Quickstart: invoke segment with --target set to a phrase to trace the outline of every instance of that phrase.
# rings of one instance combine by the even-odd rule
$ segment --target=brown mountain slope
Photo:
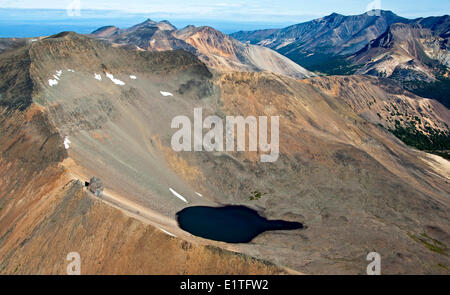
[[[394,129],[397,125],[404,127],[412,124],[423,133],[428,133],[427,128],[430,128],[441,131],[447,131],[450,119],[448,110],[442,105],[434,100],[419,97],[403,89],[401,85],[389,79],[358,75],[352,76],[335,76],[316,78],[302,81],[319,88],[327,94],[343,101],[349,106],[359,115],[368,121],[376,124],[380,124],[388,129]]]
[[[41,107],[33,105],[24,111],[6,111],[3,107],[0,112],[0,135],[0,270],[0,274],[66,274],[67,263],[66,258],[67,254],[75,251],[81,254],[81,274],[88,274],[282,274],[286,271],[266,262],[217,248],[184,241],[180,239],[171,237],[137,217],[130,217],[130,212],[123,212],[104,203],[87,191],[82,183],[72,179],[71,172],[62,165],[63,158],[67,157],[67,152],[61,144],[62,139],[51,125]]]
[[[315,75],[280,54],[270,49],[264,47],[248,44],[244,44],[210,27],[195,27],[191,26],[175,32],[175,36],[196,48],[200,58],[206,64],[212,68],[226,72],[233,71],[245,71],[256,72],[267,71],[285,75],[296,78],[303,78]]]
[[[450,134],[448,126],[449,116],[448,109],[435,100],[419,97],[403,89],[400,83],[390,79],[356,75],[354,76],[338,76],[306,80],[304,81],[320,88],[325,93],[343,101],[348,105],[358,114],[370,122],[380,125],[389,130],[404,142],[421,150],[425,150],[445,157],[450,160],[449,147]]]
[[[98,29],[91,34],[97,37],[121,45],[133,45],[140,49],[150,50],[155,51],[181,49],[192,53],[196,55],[206,64],[210,67],[221,72],[238,71],[268,71],[286,75],[297,78],[303,78],[315,75],[285,57],[270,49],[259,46],[244,44],[210,27],[201,27],[189,26],[183,29],[178,30],[167,22],[154,22],[148,19],[147,21],[127,29],[120,30],[115,27],[106,27]]]
[[[347,266],[355,272],[364,273],[359,261],[364,257],[364,249],[375,248],[382,253],[386,273],[432,272],[433,259],[448,261],[447,257],[437,255],[423,260],[419,269],[410,264],[424,254],[418,245],[410,242],[410,231],[426,231],[436,223],[443,233],[448,241],[448,202],[449,192],[448,188],[449,166],[447,161],[425,155],[404,146],[387,132],[358,117],[348,108],[341,104],[341,99],[325,95],[313,87],[304,86],[284,78],[253,74],[237,74],[223,76],[220,81],[224,111],[228,114],[280,114],[280,160],[272,165],[265,165],[254,161],[253,157],[234,155],[243,162],[248,161],[242,168],[232,164],[230,159],[203,155],[211,163],[208,168],[221,175],[231,175],[232,179],[215,178],[214,183],[222,191],[228,191],[228,202],[245,202],[242,192],[261,191],[269,194],[256,205],[265,208],[265,214],[273,218],[292,218],[303,222],[309,227],[298,236],[293,233],[280,234],[267,232],[253,242],[259,246],[250,253],[263,253],[285,260],[286,264],[309,273],[342,273]],[[430,168],[435,160],[441,163],[441,174],[437,177]],[[407,264],[416,270],[403,269]],[[412,254],[413,248],[423,254]],[[361,97],[366,93],[358,92]],[[207,161],[203,158],[198,163]]]
[[[27,38],[0,38],[0,53],[8,50],[20,47],[24,45],[28,42],[32,42],[33,39]]]
[[[22,111],[14,111],[14,107],[23,108],[20,101],[8,109],[2,108],[0,112],[0,156],[0,274],[65,274],[67,265],[66,256],[69,252],[76,251],[82,255],[82,274],[218,274],[273,274],[286,272],[274,265],[213,247],[206,247],[198,243],[193,244],[167,235],[157,228],[150,225],[145,217],[126,210],[105,204],[86,191],[81,184],[75,180],[72,171],[67,169],[68,154],[63,144],[63,138],[48,117],[48,108],[32,104]],[[67,61],[67,52],[80,50],[79,58],[93,58],[88,54],[84,57],[84,48],[96,49],[109,56],[100,43],[89,44],[89,40],[72,34],[63,34],[56,38],[51,38],[11,54],[31,56],[32,64],[18,69],[26,72],[32,67],[36,67],[36,72],[32,71],[33,85],[39,94],[48,86],[46,77],[38,78],[37,74],[45,70],[45,59],[51,64],[52,56],[51,51],[57,49],[62,59]],[[168,66],[163,69],[153,63],[153,70],[169,70],[171,63],[164,60],[168,56],[163,53],[152,59]],[[182,58],[190,57],[180,52],[178,61],[189,67],[189,61]],[[83,122],[79,115],[77,123],[85,127],[98,121]],[[172,53],[173,58],[177,59],[177,53]],[[9,54],[5,62],[11,62]],[[12,83],[13,88],[21,85]],[[88,78],[95,81],[94,76]]]
[[[49,183],[59,190],[73,179],[85,181],[94,176],[100,177],[106,187],[102,202],[197,245],[212,245],[242,253],[302,272],[315,274],[332,273],[365,273],[367,253],[375,250],[382,255],[383,273],[445,273],[450,262],[448,257],[449,233],[449,161],[408,147],[360,111],[372,112],[367,104],[374,98],[378,109],[385,102],[412,112],[419,112],[419,107],[432,108],[423,115],[437,128],[450,124],[448,110],[437,104],[403,93],[391,85],[379,87],[384,82],[358,77],[350,80],[315,78],[313,82],[299,81],[284,76],[267,73],[233,73],[214,75],[194,55],[181,51],[159,52],[137,52],[114,47],[79,35],[67,33],[42,40],[5,57],[0,54],[0,64],[14,62],[13,54],[29,56],[31,61],[22,71],[29,72],[32,83],[31,102],[41,107],[55,133],[55,152],[46,157],[57,163],[67,153],[67,158],[61,164],[70,176],[60,183]],[[194,107],[203,107],[203,118],[209,115],[280,116],[280,157],[275,163],[261,163],[257,153],[219,152],[174,152],[171,147],[171,138],[175,131],[170,126],[174,116],[185,115],[192,119]],[[227,204],[239,204],[251,207],[267,218],[301,221],[306,226],[302,230],[266,232],[247,244],[228,245],[194,237],[180,229],[175,220],[176,213],[186,207],[199,205],[218,206]],[[0,252],[4,247],[18,242],[16,235],[23,233],[23,240],[32,237],[24,220],[9,218],[6,224],[13,230],[1,240]],[[35,263],[29,252],[41,246],[41,240],[30,238],[28,248],[18,247],[14,255],[22,258],[19,263],[29,271]],[[12,202],[18,202],[29,194],[19,192],[26,184],[15,182],[21,175],[6,172],[1,179],[6,183],[17,184],[17,196],[12,190]],[[20,155],[27,161],[46,154],[35,148],[31,154],[21,148],[10,156],[13,161]],[[127,253],[112,236],[104,251],[119,248]],[[37,179],[31,183],[47,198],[53,199]],[[254,190],[266,194],[259,200],[250,200],[249,196]],[[88,228],[84,228],[78,239],[90,239]],[[172,194],[170,187],[187,199],[187,204]],[[4,83],[10,87],[3,91],[15,92],[15,83]],[[264,268],[252,268],[243,262],[242,272]],[[70,139],[70,149],[64,150],[64,137]],[[24,164],[14,165],[3,166],[23,170]],[[68,241],[63,245],[65,253],[72,244]],[[64,214],[53,222],[59,227]],[[46,151],[43,139],[36,144]],[[54,234],[47,243],[58,240]],[[14,247],[2,253],[7,257]],[[345,82],[351,87],[345,92]],[[1,155],[8,155],[9,147]],[[11,180],[8,175],[18,175]],[[77,186],[71,182],[67,187]]]

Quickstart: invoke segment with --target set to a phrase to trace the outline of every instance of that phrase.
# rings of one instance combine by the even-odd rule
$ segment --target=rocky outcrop
[[[92,177],[89,182],[88,188],[95,196],[99,196],[103,193],[104,187],[102,182],[101,179],[100,179],[96,177]]]

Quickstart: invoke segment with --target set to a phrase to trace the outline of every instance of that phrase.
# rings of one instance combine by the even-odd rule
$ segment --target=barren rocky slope
[[[59,268],[41,267],[45,261],[55,261],[76,248],[99,264],[88,268],[93,273],[112,273],[118,271],[137,273],[194,273],[234,273],[232,262],[236,261],[238,273],[276,273],[282,271],[273,265],[202,246],[209,245],[235,251],[304,273],[365,273],[367,252],[376,251],[382,255],[383,273],[449,273],[448,246],[450,242],[449,191],[450,163],[444,159],[408,147],[386,130],[391,124],[385,112],[379,122],[376,113],[386,106],[413,114],[424,113],[422,119],[437,129],[448,130],[449,110],[438,103],[418,97],[375,78],[353,77],[317,78],[301,81],[269,73],[231,73],[214,75],[193,55],[181,51],[155,52],[127,50],[72,33],[63,33],[0,55],[1,70],[17,68],[1,81],[1,102],[4,106],[20,108],[22,117],[3,115],[2,130],[2,171],[1,212],[0,260],[5,272],[58,272]],[[169,127],[174,116],[185,115],[192,119],[194,107],[203,107],[203,115],[280,116],[280,157],[276,163],[261,163],[257,152],[173,152],[170,142],[175,130]],[[175,214],[185,207],[199,205],[216,206],[237,203],[251,207],[267,218],[300,221],[307,227],[301,230],[266,232],[247,244],[230,245],[197,238],[181,230],[175,222]],[[106,188],[104,197],[99,199],[84,191],[76,180],[85,181],[94,175],[101,178]],[[193,243],[187,251],[185,242],[166,236],[162,230]],[[255,191],[266,193],[261,199],[251,201],[248,196]],[[164,265],[166,257],[180,257],[174,264]],[[171,193],[170,188],[185,197],[187,203]],[[28,206],[33,214],[25,214],[20,206]],[[70,140],[70,148],[64,149],[64,137]],[[32,128],[21,137],[17,130]],[[106,258],[120,256],[116,264]],[[217,263],[209,268],[205,265],[216,259]],[[34,118],[35,124],[26,124],[28,118]],[[123,216],[120,210],[140,221]]]
[[[326,17],[288,27],[283,29],[233,33],[231,36],[243,42],[247,41],[274,49],[298,63],[311,70],[332,75],[360,73],[388,76],[394,75],[398,80],[409,80],[430,82],[435,80],[437,74],[446,75],[446,70],[441,74],[442,66],[448,66],[448,43],[450,24],[448,15],[414,19],[408,19],[400,17],[389,11],[372,11],[361,15],[345,16],[334,13]]]
[[[15,67],[16,71],[3,79],[2,103],[9,108],[1,107],[0,115],[0,274],[66,274],[66,255],[70,252],[80,252],[82,260],[82,274],[278,274],[287,272],[269,263],[200,243],[191,243],[171,236],[154,226],[144,215],[113,205],[105,200],[96,198],[84,188],[84,183],[75,177],[70,153],[64,148],[62,130],[55,127],[55,118],[49,115],[49,104],[55,107],[61,103],[39,99],[45,106],[34,103],[32,93],[39,97],[49,85],[46,79],[53,74],[41,75],[47,59],[52,71],[57,59],[60,66],[69,66],[80,69],[80,57],[89,60],[92,56],[83,56],[84,49],[89,48],[94,52],[106,54],[103,61],[108,60],[108,53],[102,45],[89,43],[87,39],[71,34],[63,34],[55,38],[50,38],[0,57],[2,72],[15,64],[9,64],[28,56],[28,62]],[[170,54],[179,71],[185,71],[183,64],[187,68],[204,67],[190,55],[175,52]],[[98,120],[83,121],[79,114],[72,113],[72,123],[76,123],[78,132],[90,132],[89,124],[99,124]],[[171,63],[163,59],[169,57],[163,53],[154,55],[149,53],[143,56],[160,65],[159,70],[168,70]],[[74,85],[78,90],[69,94],[73,98],[82,92],[78,85]],[[19,101],[15,96],[16,91],[24,91]],[[70,72],[65,67],[61,80]],[[105,114],[96,109],[93,116]],[[116,54],[121,52],[126,59],[126,52],[113,50]],[[79,56],[68,54],[78,50]],[[88,78],[96,81],[92,72]],[[102,64],[95,64],[101,70]],[[99,105],[106,102],[98,100]],[[75,78],[72,82],[81,82]]]
[[[297,78],[303,78],[315,75],[280,54],[268,48],[242,43],[210,27],[199,27],[191,26],[178,30],[166,21],[160,22],[155,22],[151,20],[147,21],[127,29],[122,30],[115,27],[106,27],[96,30],[92,34],[98,38],[106,40],[120,45],[135,46],[139,49],[155,51],[181,49],[192,53],[196,55],[206,64],[211,68],[221,72],[238,71],[267,71],[286,75]]]
[[[389,25],[393,23],[406,21],[406,19],[398,16],[389,11],[379,11],[380,16],[372,12],[367,12],[363,14],[347,16],[334,13],[325,17],[302,23],[278,30],[266,30],[250,32],[238,32],[230,35],[243,42],[249,41],[253,44],[263,45],[278,50],[283,50],[287,55],[315,53],[320,52],[326,54],[330,53],[337,54],[347,54],[356,52],[366,45],[370,40],[374,39],[383,33]]]
[[[363,49],[350,58],[354,64],[362,64],[361,68],[356,72],[361,73],[387,77],[395,76],[399,80],[407,81],[416,80],[426,81],[430,82],[435,80],[437,69],[440,64],[444,65],[448,67],[450,64],[450,56],[448,49],[447,41],[432,31],[417,24],[395,24],[390,26],[386,32],[378,38],[374,40]]]
[[[448,16],[420,19],[409,24],[392,24],[385,33],[372,41],[364,48],[346,59],[358,69],[355,73],[386,77],[402,82],[404,88],[423,96],[436,99],[448,107],[450,103],[449,90],[450,85],[449,72],[450,59],[449,50],[449,38],[450,22]]]
[[[230,35],[242,42],[249,42],[273,49],[288,57],[292,60],[306,67],[310,66],[314,70],[334,56],[353,54],[361,49],[365,46],[372,40],[383,34],[391,23],[404,22],[408,21],[407,19],[400,17],[389,11],[379,11],[379,15],[369,12],[359,15],[346,16],[335,13],[321,18],[287,27],[282,29],[245,32],[237,32]]]
[[[81,256],[81,274],[209,274],[213,273],[232,274],[278,274],[286,272],[269,263],[233,253],[216,247],[202,246],[171,237],[160,230],[124,213],[97,199],[84,188],[84,183],[73,179],[70,170],[63,166],[61,161],[69,156],[61,143],[62,139],[51,125],[43,108],[33,105],[25,111],[7,111],[1,108],[0,148],[1,146],[0,172],[0,274],[65,274],[68,263],[65,258],[69,252],[78,251]]]
[[[32,42],[32,39],[26,38],[0,38],[0,53],[8,50],[23,46],[24,45],[28,42]]]
[[[342,100],[358,114],[370,122],[377,124],[390,131],[408,145],[443,156],[449,159],[450,141],[450,134],[448,126],[448,111],[445,106],[432,99],[421,98],[403,89],[402,84],[394,80],[385,78],[357,75],[351,76],[333,76],[303,81],[318,87],[327,94]]]
[[[450,119],[448,110],[441,104],[434,100],[419,97],[403,89],[400,84],[388,79],[377,77],[358,75],[351,76],[333,76],[309,79],[302,81],[319,88],[327,94],[343,101],[349,106],[358,114],[368,121],[376,124],[380,124],[387,129],[392,129],[399,125],[403,127],[413,124],[419,130],[424,133],[428,132],[429,128],[444,132],[448,130],[448,123]]]

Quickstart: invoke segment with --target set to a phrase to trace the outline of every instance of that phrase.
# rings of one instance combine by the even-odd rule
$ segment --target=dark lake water
[[[280,220],[268,220],[260,215],[255,211],[249,208],[242,206],[208,207],[201,206],[189,207],[177,213],[177,219],[180,227],[184,230],[196,236],[202,237],[207,239],[232,243],[247,243],[263,232],[275,230],[291,230],[304,228],[302,224],[297,222],[291,222]]]

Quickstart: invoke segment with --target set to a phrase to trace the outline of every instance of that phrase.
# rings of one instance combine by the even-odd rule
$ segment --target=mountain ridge
[[[449,15],[424,17],[413,19],[407,19],[396,15],[392,12],[380,10],[378,15],[374,13],[367,13],[351,16],[345,16],[334,13],[325,17],[294,25],[283,29],[242,32],[238,32],[230,35],[241,41],[253,43],[272,48],[296,62],[320,75],[342,75],[363,74],[387,77],[400,81],[404,88],[426,98],[436,99],[448,107],[450,106],[450,84],[449,57],[450,19]]]
[[[363,45],[357,42],[347,48],[343,48],[342,45],[348,42],[352,38],[354,39],[358,37],[363,38],[362,43],[366,40],[371,40],[377,37],[377,32],[384,32],[389,24],[402,20],[406,21],[406,19],[398,16],[390,11],[381,11],[381,16],[371,15],[368,13],[357,15],[346,16],[335,13],[329,15],[321,18],[287,27],[283,29],[273,30],[266,30],[271,35],[263,34],[264,38],[254,39],[252,43],[267,46],[285,54],[289,56],[291,51],[296,50],[300,50],[307,54],[314,48],[326,47],[321,52],[325,54],[344,54],[353,53],[361,49]],[[262,31],[251,31],[242,33],[238,32],[229,35],[243,42],[247,41],[252,34],[261,34]],[[330,46],[324,46],[324,44],[330,43]],[[317,49],[313,51],[317,54]],[[299,45],[294,44],[299,43]]]
[[[408,19],[398,16],[392,12],[380,10],[380,15],[366,13],[358,15],[345,16],[334,13],[325,17],[287,27],[283,29],[241,32],[237,32],[229,35],[239,40],[268,47],[274,49],[298,63],[312,70],[323,71],[328,74],[343,74],[347,72],[351,74],[357,70],[357,65],[353,65],[346,60],[347,56],[352,55],[363,49],[373,40],[377,39],[387,31],[391,25],[396,23],[411,24],[419,24],[424,28],[429,29],[446,41],[449,34],[449,15],[412,19]]]
[[[145,22],[123,30],[113,27],[107,27],[96,30],[92,34],[98,38],[120,45],[137,46],[136,50],[152,50],[157,51],[179,49],[188,51],[196,55],[206,64],[210,67],[220,72],[235,71],[270,71],[298,78],[303,78],[315,75],[278,53],[267,48],[242,43],[211,27],[205,26],[198,27],[192,26],[187,26],[179,30],[167,22],[164,23],[148,20]]]

